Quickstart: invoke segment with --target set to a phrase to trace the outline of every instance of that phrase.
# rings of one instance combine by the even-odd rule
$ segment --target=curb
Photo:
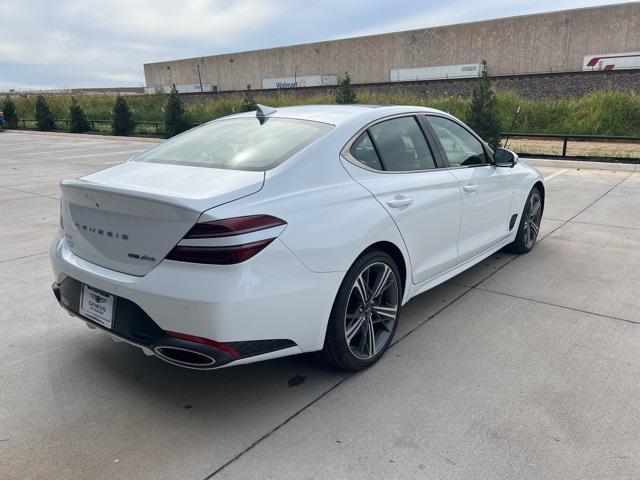
[[[99,139],[127,141],[146,143],[159,143],[164,140],[159,138],[145,137],[117,136],[110,135],[90,134],[59,132],[46,132],[27,130],[21,130],[5,129],[5,131],[16,134],[31,135],[58,137],[67,137],[91,139]]]
[[[581,169],[605,170],[612,171],[635,172],[640,172],[640,165],[636,164],[616,163],[612,163],[592,161],[558,160],[554,159],[520,158],[521,161],[535,167],[555,167]]]

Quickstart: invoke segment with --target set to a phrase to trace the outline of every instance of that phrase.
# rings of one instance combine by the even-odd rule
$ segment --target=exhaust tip
[[[158,357],[167,362],[175,365],[183,367],[201,369],[212,368],[216,362],[215,359],[205,354],[191,350],[183,348],[171,346],[162,346],[154,348],[154,352]]]

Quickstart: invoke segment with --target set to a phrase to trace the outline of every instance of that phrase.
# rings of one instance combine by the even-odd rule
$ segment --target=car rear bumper
[[[159,327],[141,308],[131,301],[120,297],[115,298],[115,309],[112,329],[106,328],[80,313],[80,295],[82,283],[71,277],[65,276],[60,283],[55,282],[52,286],[53,292],[61,306],[71,314],[84,320],[90,327],[104,330],[117,338],[142,348],[146,352],[155,354],[167,362],[198,369],[205,369],[216,368],[232,362],[291,348],[297,348],[294,341],[286,339],[278,339],[232,342],[221,344],[221,348],[173,336]],[[170,349],[201,354],[200,361],[185,361],[179,362],[165,353]],[[209,358],[209,362],[203,360]]]
[[[215,368],[225,365],[238,364],[321,349],[332,304],[343,276],[343,272],[315,273],[305,268],[284,244],[277,240],[249,261],[235,265],[205,265],[165,260],[145,276],[139,277],[113,271],[86,261],[74,255],[66,245],[63,236],[58,236],[52,244],[50,254],[55,277],[54,292],[63,308],[86,321],[88,325],[108,331],[111,335],[143,348],[147,354],[153,353],[166,360],[158,349],[164,345],[192,350],[212,358],[213,362],[208,368]],[[80,291],[82,283],[116,296],[116,305],[112,329],[106,329],[79,313]],[[199,337],[231,346],[239,355],[233,356],[222,350],[170,336],[166,332],[178,332],[187,336]]]

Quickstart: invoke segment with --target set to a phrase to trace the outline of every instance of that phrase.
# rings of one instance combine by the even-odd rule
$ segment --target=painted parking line
[[[14,147],[6,147],[6,144],[3,144],[2,149],[3,152],[14,152],[19,154],[26,151],[37,149],[42,149],[51,148],[51,145],[37,144],[22,144],[18,146]]]
[[[50,153],[55,155],[69,153],[79,153],[84,151],[105,150],[121,148],[131,146],[129,145],[120,145],[98,144],[84,144],[86,145],[76,148],[68,148],[68,147],[63,150],[56,150],[57,146],[55,147],[45,148],[44,152],[40,151],[34,152],[20,153],[24,156],[33,155],[40,155],[44,153]]]
[[[47,150],[59,148],[65,148],[67,149],[73,147],[81,148],[86,148],[90,147],[93,143],[75,144],[44,143],[22,143],[17,146],[5,147],[2,148],[2,151],[7,152],[14,152],[18,154],[28,154],[29,150]]]
[[[558,172],[552,174],[544,178],[545,181],[548,181],[568,171],[569,170],[565,169]]]
[[[120,151],[101,153],[87,154],[68,156],[63,157],[59,157],[60,160],[91,157],[115,155],[135,153],[141,153],[147,149],[135,149],[137,150],[132,150]]]

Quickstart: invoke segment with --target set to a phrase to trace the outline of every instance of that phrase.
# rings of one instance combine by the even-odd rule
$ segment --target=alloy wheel
[[[400,292],[398,281],[392,268],[383,262],[377,262],[369,265],[358,275],[352,287],[347,304],[344,323],[346,343],[351,353],[360,360],[367,360],[373,358],[385,347],[394,328],[398,312]]]
[[[540,227],[542,215],[542,203],[540,195],[535,191],[530,197],[524,225],[524,240],[525,244],[528,249],[532,248],[537,238]]]

